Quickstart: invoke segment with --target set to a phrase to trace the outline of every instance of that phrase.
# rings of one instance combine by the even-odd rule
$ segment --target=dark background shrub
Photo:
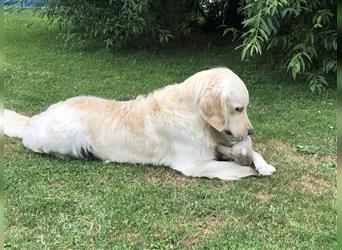
[[[336,59],[337,45],[336,16],[337,0],[331,0],[228,0],[224,1],[194,0],[83,0],[47,0],[42,15],[55,22],[65,31],[63,37],[66,44],[71,47],[80,47],[90,43],[95,43],[109,50],[126,47],[139,48],[154,47],[167,44],[175,44],[180,47],[185,40],[191,40],[191,35],[213,33],[220,34],[224,37],[231,33],[239,43],[237,48],[241,50],[241,59],[246,61],[249,57],[265,54],[275,64],[285,71],[289,71],[294,79],[299,76],[307,81],[311,90],[321,92],[327,85],[336,83]]]

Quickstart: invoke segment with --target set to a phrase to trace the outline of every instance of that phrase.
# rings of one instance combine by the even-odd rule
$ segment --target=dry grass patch
[[[279,162],[280,157],[286,158],[297,165],[304,165],[302,164],[316,166],[321,164],[324,162],[336,162],[336,156],[321,156],[317,153],[313,154],[308,154],[306,155],[298,153],[293,146],[278,139],[272,139],[264,143],[259,143],[254,145],[254,146],[258,152],[259,150],[262,155],[268,155],[266,159],[271,164],[277,166]]]
[[[110,180],[111,178],[108,176],[100,176],[99,179],[102,185],[103,184],[107,184]]]
[[[321,191],[325,189],[329,189],[333,186],[330,183],[322,179],[309,175],[304,175],[306,176],[302,176],[296,184],[298,185],[296,186],[307,192],[315,193]]]
[[[176,173],[166,173],[164,176],[153,168],[149,168],[147,174],[147,178],[150,182],[154,183],[159,182],[172,183],[181,185],[185,185],[196,182],[194,178],[187,177]]]
[[[196,245],[201,237],[205,237],[213,235],[217,229],[225,223],[217,217],[219,216],[214,215],[210,215],[199,218],[198,217],[199,223],[201,226],[197,231],[196,233],[185,238],[183,241],[186,246],[189,247]]]
[[[18,233],[24,235],[29,231],[29,228],[25,226],[21,223],[16,221],[16,224],[9,226],[6,228],[6,233],[9,235],[13,235],[14,233]]]
[[[259,191],[256,195],[257,200],[258,199],[260,203],[264,203],[268,201],[268,200],[274,196],[274,194],[263,191],[260,192]]]
[[[318,177],[313,176],[313,175],[308,174],[301,177],[297,180],[289,184],[289,190],[298,189],[300,189],[306,192],[313,194],[320,193],[323,191],[329,191],[329,192],[333,189],[334,185],[325,180]]]
[[[10,138],[6,138],[5,140],[4,147],[3,149],[5,154],[10,154],[14,152],[19,150],[20,149],[21,141],[17,139]]]
[[[234,217],[235,226],[238,228],[240,228],[250,223],[241,217],[237,216]]]

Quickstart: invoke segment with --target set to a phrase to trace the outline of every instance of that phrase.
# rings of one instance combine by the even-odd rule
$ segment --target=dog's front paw
[[[266,164],[259,165],[256,169],[258,173],[262,176],[269,176],[273,174],[276,170],[277,169],[273,166],[266,163]]]

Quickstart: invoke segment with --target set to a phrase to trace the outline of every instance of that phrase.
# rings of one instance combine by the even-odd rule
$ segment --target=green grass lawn
[[[271,163],[279,169],[274,176],[263,178],[249,178],[236,182],[225,182],[217,180],[187,178],[168,168],[125,164],[106,164],[100,161],[87,162],[79,160],[64,161],[34,153],[24,148],[19,140],[5,138],[5,164],[4,168],[6,197],[5,208],[5,248],[14,249],[216,249],[331,249],[336,246],[336,212],[335,208],[336,180],[335,156],[336,152],[335,89],[330,89],[320,96],[310,93],[304,84],[293,81],[290,76],[271,69],[259,61],[241,62],[239,52],[228,46],[224,48],[164,50],[160,52],[142,51],[129,51],[110,54],[103,50],[81,51],[69,51],[62,46],[56,27],[49,28],[48,23],[28,13],[14,14],[6,13],[5,75],[6,83],[5,107],[29,115],[45,110],[52,103],[77,95],[91,95],[126,100],[172,83],[180,82],[197,71],[217,66],[227,66],[237,73],[245,82],[250,92],[249,116],[255,129],[254,146]],[[316,153],[307,154],[311,149]]]

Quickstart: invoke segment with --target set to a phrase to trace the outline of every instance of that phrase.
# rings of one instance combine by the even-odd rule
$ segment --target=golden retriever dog
[[[52,154],[64,158],[96,158],[109,162],[134,163],[160,165],[168,166],[180,172],[186,176],[216,178],[224,180],[234,180],[253,175],[270,175],[275,171],[274,167],[266,163],[258,153],[254,152],[253,159],[255,169],[250,166],[241,166],[232,161],[216,161],[216,146],[228,144],[228,133],[238,140],[242,140],[252,133],[253,129],[247,115],[247,108],[249,101],[248,91],[244,83],[237,75],[227,68],[216,68],[196,73],[181,83],[167,86],[146,96],[138,96],[135,100],[125,101],[108,100],[96,97],[84,96],[75,97],[52,105],[45,111],[32,117],[27,117],[5,109],[5,135],[22,139],[24,145],[36,153]]]

